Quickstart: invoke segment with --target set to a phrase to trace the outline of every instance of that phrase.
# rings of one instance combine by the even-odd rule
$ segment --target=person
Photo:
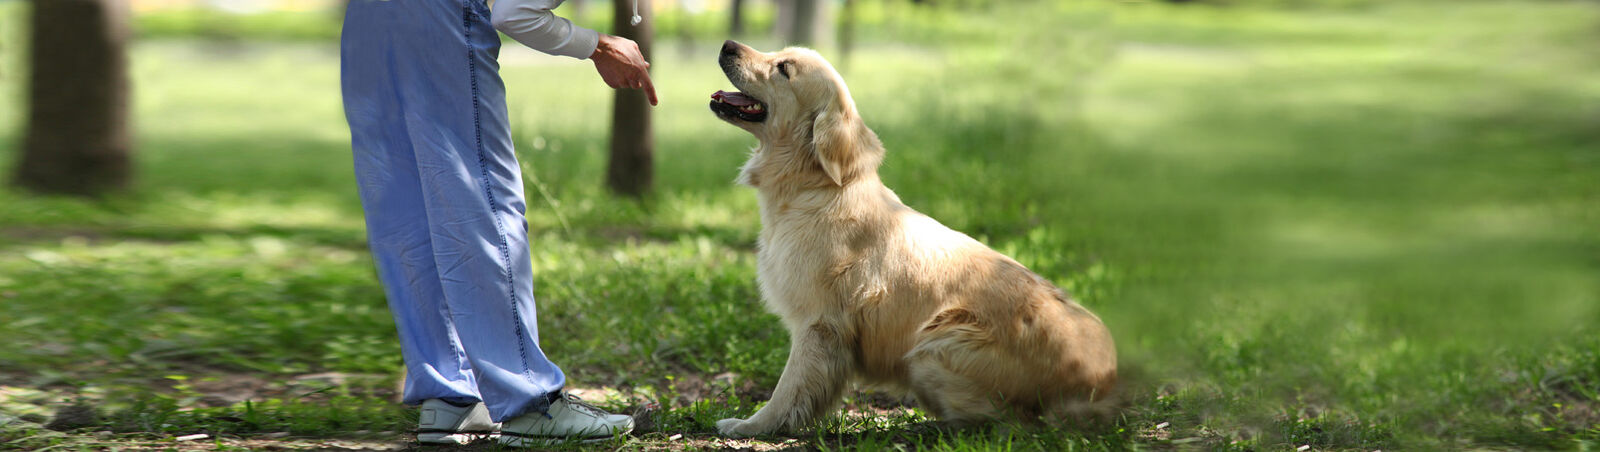
[[[510,136],[504,85],[498,74],[499,30],[530,48],[551,54],[591,60],[602,79],[612,88],[643,89],[652,105],[658,103],[644,60],[635,42],[580,27],[550,12],[563,0],[498,0],[492,11],[484,0],[350,0],[341,36],[341,84],[371,252],[398,330],[406,372],[403,403],[421,406],[417,439],[425,443],[463,443],[492,435],[510,446],[565,439],[596,440],[632,430],[633,418],[604,412],[564,392],[565,375],[539,347],[521,175]]]

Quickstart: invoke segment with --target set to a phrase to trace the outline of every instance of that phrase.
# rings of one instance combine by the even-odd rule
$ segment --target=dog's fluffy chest
[[[966,236],[904,206],[886,187],[870,185],[843,192],[826,192],[811,196],[775,196],[764,193],[760,199],[763,226],[758,243],[758,280],[767,306],[790,323],[805,322],[856,312],[862,303],[893,302],[893,296],[885,298],[892,286],[906,288],[943,284],[944,272],[931,272],[927,269],[949,267],[949,261],[986,248]]]
[[[847,245],[837,237],[849,234],[848,226],[835,220],[827,202],[820,199],[799,199],[771,200],[763,198],[761,204],[763,226],[758,241],[757,261],[759,285],[768,307],[783,318],[786,323],[814,321],[827,313],[840,311],[839,298],[828,281],[827,268],[848,257]]]

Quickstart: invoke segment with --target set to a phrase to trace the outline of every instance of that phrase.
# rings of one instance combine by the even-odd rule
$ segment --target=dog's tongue
[[[716,100],[739,107],[746,107],[754,105],[759,102],[755,99],[738,92],[727,92],[719,90],[712,95],[712,99]]]

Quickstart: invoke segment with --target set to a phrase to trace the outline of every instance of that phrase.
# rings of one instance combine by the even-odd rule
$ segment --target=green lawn
[[[1111,426],[945,431],[885,396],[858,393],[846,413],[794,438],[718,441],[714,421],[753,412],[779,375],[787,336],[758,301],[752,253],[759,224],[753,192],[730,183],[753,139],[705,111],[709,93],[730,87],[713,63],[720,36],[657,43],[656,193],[642,203],[613,199],[602,188],[611,97],[589,64],[508,50],[502,58],[526,180],[543,348],[567,370],[573,385],[616,410],[653,408],[651,432],[598,445],[603,448],[1042,449],[1561,449],[1600,448],[1600,67],[1600,4],[1579,1],[1347,2],[1337,7],[1188,6],[1124,2],[929,10],[867,3],[860,46],[844,60],[832,50],[866,119],[889,147],[883,178],[908,204],[999,249],[1069,290],[1105,320],[1118,342],[1127,407]],[[196,39],[154,32],[132,48],[139,172],[137,192],[103,201],[43,198],[0,189],[0,344],[0,449],[123,447],[325,447],[335,441],[379,446],[405,440],[415,415],[392,401],[401,363],[395,334],[367,254],[338,93],[337,49],[313,28],[293,28],[294,40]],[[20,142],[19,27],[23,4],[0,4],[0,169],[8,175]],[[39,426],[70,404],[97,412],[53,431]],[[167,442],[192,432],[214,435],[195,444]]]

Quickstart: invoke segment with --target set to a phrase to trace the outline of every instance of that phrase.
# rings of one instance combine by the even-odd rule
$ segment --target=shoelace
[[[611,414],[599,408],[584,401],[574,394],[563,392],[562,397],[569,404],[579,411],[584,412],[597,418],[603,418]]]

